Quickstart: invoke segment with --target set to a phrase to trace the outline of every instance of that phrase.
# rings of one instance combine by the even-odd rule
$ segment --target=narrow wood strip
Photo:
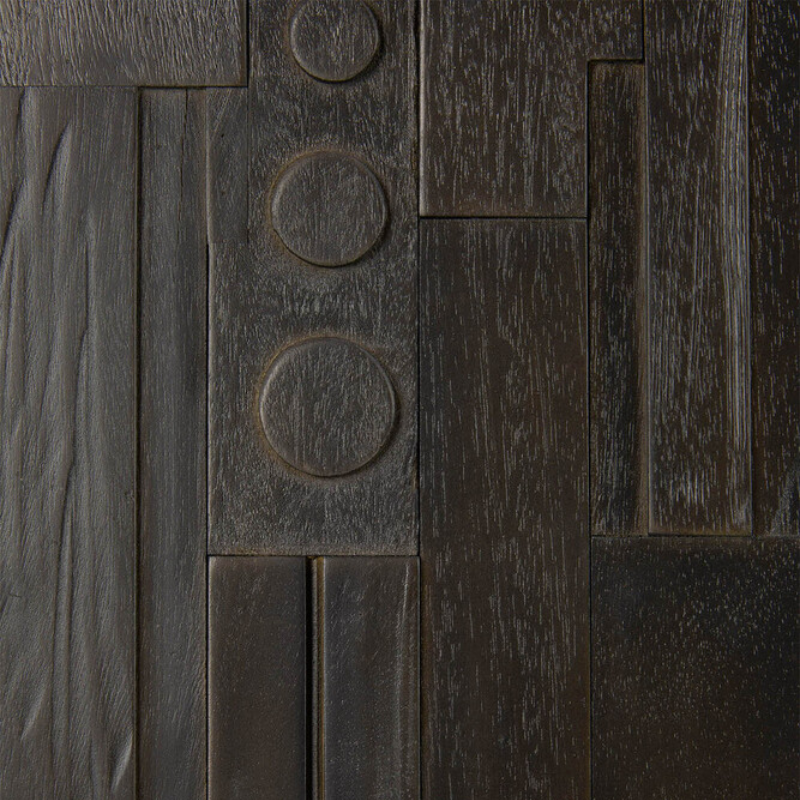
[[[135,414],[135,223],[137,109],[135,91],[1,90],[0,98],[0,398],[0,702],[0,793],[5,797],[99,797],[132,800],[134,732]]]
[[[419,703],[418,668],[419,604],[418,559],[414,558],[349,558],[323,558],[317,562],[320,651],[321,731],[320,797],[324,800],[352,797],[361,800],[419,800]]]
[[[0,59],[0,85],[13,86],[51,85],[56,86],[185,86],[242,84],[245,80],[245,3],[241,0],[216,0],[210,3],[187,0],[61,0],[57,2],[21,2],[17,0],[0,0],[0,40],[3,44]]]
[[[307,800],[307,698],[306,675],[307,653],[307,572],[305,558],[230,557],[210,559],[209,585],[209,800]]]
[[[647,534],[647,452],[646,313],[647,307],[645,253],[644,177],[645,164],[644,83],[643,65],[598,63],[590,70],[590,103],[589,262],[590,284],[590,437],[592,533],[599,535]]]
[[[423,221],[421,228],[422,316],[421,337],[421,519],[423,706],[423,785],[426,798],[589,798],[589,578],[587,380],[587,321],[585,225],[572,221],[491,221]]]
[[[752,305],[753,476],[754,528],[756,535],[797,535],[800,531],[800,304],[800,104],[797,88],[800,83],[800,10],[796,4],[779,0],[756,0],[750,4],[750,206]]]
[[[697,3],[646,0],[649,167],[649,261],[650,531],[666,533],[747,534],[752,529],[750,400],[747,133],[746,1]]]
[[[138,698],[138,787],[142,797],[194,800],[204,795],[206,774],[206,456],[206,321],[205,140],[204,98],[200,92],[172,91],[144,91],[141,96],[140,287],[140,394],[139,407],[140,494]]]

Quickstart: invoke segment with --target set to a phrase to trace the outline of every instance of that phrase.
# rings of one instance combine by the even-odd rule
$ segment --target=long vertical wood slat
[[[0,407],[0,791],[1,797],[97,797],[132,800],[134,783],[135,361],[135,235],[137,110],[135,91],[0,90]]]
[[[419,800],[419,595],[418,562],[417,558],[387,557],[375,558],[346,557],[317,560],[320,723],[319,772],[320,800],[339,800],[350,797],[360,800]]]
[[[589,109],[589,218],[590,332],[590,440],[592,533],[598,535],[647,534],[647,401],[646,356],[647,350],[644,185],[645,156],[644,97],[644,69],[642,65],[601,63],[591,67]]]
[[[755,534],[767,535],[797,535],[800,531],[800,324],[800,102],[797,88],[800,83],[800,9],[797,4],[780,0],[756,0],[749,5],[750,59],[750,207],[752,308],[753,497]]]
[[[308,719],[307,664],[308,645],[307,612],[307,564],[303,558],[237,557],[210,558],[209,577],[209,800],[307,800]]]
[[[427,798],[469,800],[498,797],[586,800],[589,796],[589,590],[586,243],[584,223],[572,221],[423,221],[421,227],[421,527],[423,714],[423,795]]]
[[[645,0],[649,171],[649,268],[650,530],[665,533],[749,534],[751,528],[750,398],[747,131],[747,58],[746,5],[745,1],[696,3]]]
[[[138,784],[141,797],[193,800],[204,797],[206,777],[206,378],[206,343],[205,126],[203,93],[174,90],[141,93],[140,291],[139,412],[140,492],[138,622]]]

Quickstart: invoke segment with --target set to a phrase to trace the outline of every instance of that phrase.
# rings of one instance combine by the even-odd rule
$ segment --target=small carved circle
[[[366,69],[374,59],[380,44],[380,34],[376,18],[368,6],[360,0],[306,0],[296,11],[291,21],[289,36],[292,53],[299,64],[309,75],[320,80],[330,82],[340,82],[352,79]]]
[[[341,338],[325,337],[307,340],[291,346],[279,354],[269,368],[260,398],[260,413],[263,429],[272,448],[286,463],[300,471],[320,477],[340,476],[355,471],[376,457],[390,436],[397,413],[395,395],[389,376],[377,359],[360,346]]]
[[[275,230],[288,249],[307,262],[321,266],[334,267],[351,263],[362,257],[380,238],[388,217],[387,202],[381,186],[375,175],[364,163],[353,157],[332,152],[318,152],[302,156],[289,164],[277,181],[271,204],[272,223]]]

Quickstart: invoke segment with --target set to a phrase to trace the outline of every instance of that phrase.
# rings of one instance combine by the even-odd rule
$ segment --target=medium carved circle
[[[291,21],[289,35],[291,50],[299,65],[312,77],[329,82],[340,82],[350,80],[362,72],[371,64],[377,53],[380,45],[380,34],[376,18],[368,6],[360,0],[308,0],[299,6]]]
[[[340,476],[355,471],[375,458],[388,440],[395,422],[397,409],[394,390],[386,372],[377,359],[360,346],[339,338],[325,337],[307,340],[289,347],[278,355],[269,368],[260,398],[260,417],[268,442],[279,457],[297,470],[320,477]]]
[[[362,162],[352,156],[327,152],[318,152],[302,156],[291,163],[278,178],[272,199],[271,210],[273,227],[288,249],[307,262],[326,267],[342,266],[356,261],[372,248],[380,237],[387,222],[388,210],[385,195],[374,173]]]

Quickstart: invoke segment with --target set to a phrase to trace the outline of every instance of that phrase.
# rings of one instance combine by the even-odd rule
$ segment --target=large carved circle
[[[344,475],[360,468],[376,457],[390,436],[396,417],[395,393],[388,375],[376,358],[356,344],[339,338],[326,337],[307,340],[283,350],[270,365],[260,397],[260,416],[267,439],[277,455],[297,470],[316,476],[329,477]]]
[[[317,152],[300,157],[292,162],[279,177],[273,194],[271,208],[273,227],[287,248],[304,260],[320,266],[333,267],[352,263],[364,255],[380,238],[388,217],[387,203],[381,185],[372,171],[362,162],[351,156],[327,152]]]
[[[353,78],[365,70],[376,56],[380,43],[380,33],[374,14],[362,0],[309,0],[300,4],[291,21],[289,35],[292,53],[301,67],[314,78],[330,82],[342,82]]]

